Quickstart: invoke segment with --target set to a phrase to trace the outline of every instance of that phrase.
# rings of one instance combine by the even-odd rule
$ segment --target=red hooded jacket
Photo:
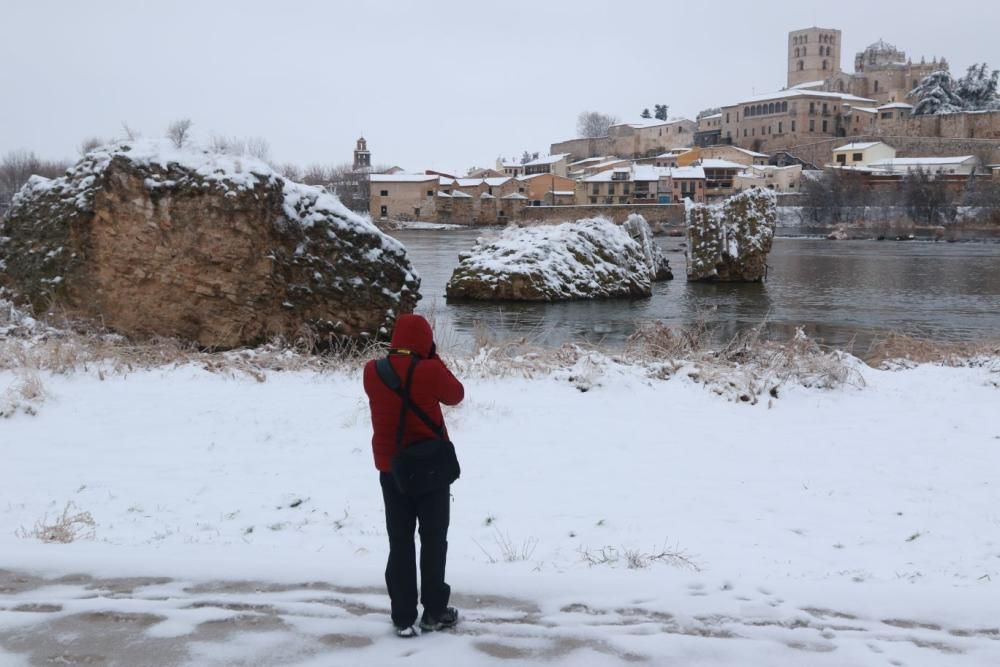
[[[432,331],[426,319],[419,315],[405,314],[398,317],[391,341],[392,349],[408,350],[420,359],[414,372],[410,393],[411,400],[424,411],[433,422],[445,428],[440,404],[457,405],[464,398],[464,388],[436,355],[430,356],[433,343]],[[376,469],[383,472],[391,471],[391,462],[396,452],[396,438],[401,406],[401,398],[385,385],[375,369],[375,359],[365,365],[363,378],[365,391],[368,396],[373,428],[372,445]],[[407,411],[402,443],[404,447],[415,442],[437,437],[412,411]],[[392,354],[389,361],[404,384],[412,357],[406,354]]]

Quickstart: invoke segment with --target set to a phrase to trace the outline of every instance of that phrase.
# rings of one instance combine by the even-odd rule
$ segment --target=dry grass
[[[983,359],[1000,357],[1000,340],[990,340],[971,342],[947,342],[931,341],[903,334],[893,333],[875,340],[869,348],[864,359],[867,364],[876,368],[908,362],[912,364],[927,363],[949,366],[965,366]]]
[[[90,513],[85,511],[78,511],[74,503],[68,502],[61,515],[56,517],[50,522],[47,513],[30,530],[22,527],[17,531],[17,536],[23,538],[33,538],[49,543],[70,543],[82,539],[92,539],[95,533],[96,523]]]
[[[679,374],[730,400],[756,404],[760,398],[778,398],[782,387],[792,385],[832,389],[845,386],[861,387],[865,385],[858,360],[847,353],[821,346],[800,331],[790,342],[769,341],[763,334],[766,322],[743,332],[721,345],[709,324],[699,320],[684,328],[672,328],[656,322],[641,324],[623,348],[577,343],[555,347],[544,344],[549,332],[539,327],[527,327],[518,337],[499,339],[481,324],[475,331],[473,352],[453,356],[447,353],[460,347],[456,331],[442,327],[433,313],[428,314],[445,361],[463,378],[531,378],[557,374],[584,391],[600,384],[602,376],[617,365],[644,368],[650,378],[667,380]],[[52,327],[32,320],[0,297],[0,370],[14,371],[20,380],[0,396],[0,416],[8,416],[21,409],[31,413],[46,397],[40,375],[91,372],[102,378],[146,369],[198,365],[210,372],[265,381],[269,372],[296,371],[356,373],[366,360],[384,355],[387,345],[376,341],[341,341],[322,354],[311,353],[318,343],[305,332],[291,340],[276,339],[259,347],[212,353],[172,339],[153,339],[136,342],[111,333]],[[953,344],[932,342],[898,334],[882,338],[870,347],[865,361],[875,367],[902,367],[915,363],[934,363],[950,365],[991,364],[1000,367],[1000,343]]]
[[[579,551],[582,561],[591,566],[600,565],[615,566],[623,562],[628,569],[645,569],[658,563],[699,572],[701,568],[691,555],[677,546],[671,547],[666,546],[647,552],[638,549],[604,546],[599,549],[593,550],[581,548]]]

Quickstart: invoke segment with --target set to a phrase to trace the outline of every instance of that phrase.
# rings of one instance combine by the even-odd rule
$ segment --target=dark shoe
[[[438,617],[430,617],[425,613],[420,622],[420,627],[422,631],[427,632],[438,631],[454,627],[458,621],[458,611],[453,607],[447,607]]]
[[[416,628],[413,624],[409,626],[395,626],[395,632],[397,637],[406,638],[410,638],[417,637],[418,633]]]

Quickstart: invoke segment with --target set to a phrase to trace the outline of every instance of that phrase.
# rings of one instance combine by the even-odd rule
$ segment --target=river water
[[[769,276],[764,284],[711,284],[686,282],[682,238],[658,238],[673,268],[676,279],[655,285],[652,297],[635,300],[578,301],[547,304],[503,303],[449,303],[444,299],[445,284],[458,262],[458,253],[470,249],[479,235],[496,232],[482,230],[407,230],[390,232],[407,246],[411,261],[422,277],[422,299],[416,311],[432,317],[437,331],[452,345],[467,347],[484,332],[496,341],[523,337],[548,346],[574,340],[620,346],[641,322],[654,320],[679,328],[702,320],[711,326],[717,340],[727,340],[740,330],[764,324],[768,338],[787,339],[798,327],[825,344],[863,354],[875,338],[893,331],[930,339],[960,341],[1000,336],[1000,243],[953,243],[874,241],[833,241],[805,238],[777,238],[769,258]]]

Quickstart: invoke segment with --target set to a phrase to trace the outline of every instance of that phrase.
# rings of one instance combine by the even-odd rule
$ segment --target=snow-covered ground
[[[756,405],[727,401],[681,373],[668,380],[650,379],[643,368],[597,360],[560,373],[467,380],[467,401],[446,414],[465,471],[454,491],[448,577],[464,619],[458,631],[400,641],[391,634],[382,582],[386,544],[380,493],[372,460],[367,406],[357,372],[269,372],[264,381],[188,365],[118,374],[89,371],[40,376],[46,396],[35,408],[0,421],[0,664],[269,665],[515,664],[538,661],[585,666],[640,661],[655,665],[995,665],[1000,663],[1000,376],[995,367],[947,368],[926,365],[899,371],[862,370],[866,386],[827,390],[788,387]],[[43,543],[30,535],[36,522],[51,523],[68,505],[93,517],[92,534],[68,544]],[[22,379],[0,371],[0,393]]]

